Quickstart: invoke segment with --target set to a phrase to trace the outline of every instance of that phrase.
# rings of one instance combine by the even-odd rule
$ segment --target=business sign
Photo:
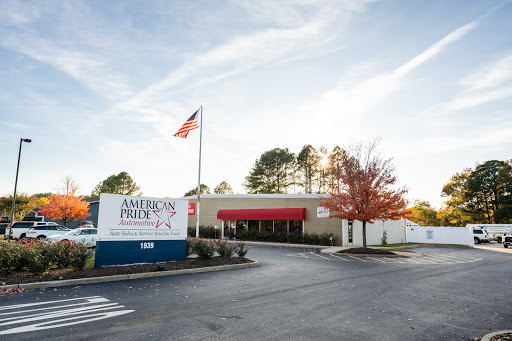
[[[95,265],[99,266],[173,261],[186,259],[186,245],[188,214],[188,200],[169,199],[119,195],[101,193],[98,220],[98,240],[96,246],[96,252]]]
[[[195,215],[195,203],[189,203],[188,206],[188,215]]]
[[[330,212],[328,208],[321,207],[317,207],[317,218],[328,218]]]

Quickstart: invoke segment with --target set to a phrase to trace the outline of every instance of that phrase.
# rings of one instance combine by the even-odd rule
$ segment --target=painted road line
[[[369,262],[368,261],[357,257],[351,256],[353,255],[348,255],[348,257],[361,261],[365,262]]]
[[[134,312],[134,310],[120,309],[125,307],[100,296],[94,296],[92,297],[33,303],[0,307],[2,318],[0,324],[0,335],[20,333],[61,327],[89,322],[122,315]]]
[[[310,252],[311,254],[320,258],[326,259],[327,260],[331,260],[331,258],[325,257],[319,254],[312,252]]]
[[[366,258],[369,259],[380,262],[384,263],[388,263],[387,262],[379,258],[369,257]]]
[[[339,260],[348,261],[352,261],[350,260],[349,260],[345,257],[347,256],[339,256],[334,254],[330,254],[330,256],[334,257]]]

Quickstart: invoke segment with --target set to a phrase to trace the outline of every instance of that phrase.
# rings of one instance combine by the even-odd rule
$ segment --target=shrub
[[[319,237],[319,244],[322,245],[331,245],[331,239],[330,241],[331,235],[327,233],[322,233]],[[334,243],[334,239],[333,237],[333,241]]]
[[[211,258],[214,254],[216,250],[214,243],[208,240],[203,239],[199,238],[195,238],[193,241],[192,246],[192,251],[197,255],[200,260],[207,260]]]
[[[48,271],[53,260],[52,250],[51,246],[46,244],[42,242],[35,241],[27,246],[29,258],[26,266],[29,272],[33,274],[42,274]]]
[[[224,258],[231,258],[236,249],[236,246],[231,245],[226,242],[228,241],[220,241],[216,242],[216,250],[219,255],[220,256]]]
[[[86,245],[81,243],[71,243],[71,248],[69,264],[73,269],[74,271],[78,271],[83,270],[88,261],[92,256],[92,252],[88,249]]]
[[[21,241],[16,243],[4,243],[0,244],[0,273],[7,273],[13,271],[18,271],[26,268],[31,274],[41,274],[47,271],[53,265],[61,268],[65,268],[71,266],[75,271],[82,270],[90,259],[92,259],[92,253],[84,244],[78,243],[62,242],[54,244],[47,244],[43,242],[35,241]]]
[[[237,253],[239,257],[245,257],[246,253],[247,255],[248,250],[249,249],[245,248],[245,244],[243,243],[238,243],[236,246],[236,253]]]
[[[216,238],[220,237],[220,230],[215,230],[215,228],[211,226],[200,226],[199,229],[199,237],[208,238]],[[189,237],[196,237],[196,228],[195,226],[193,227],[188,227],[187,232]]]
[[[62,241],[64,242],[59,242],[51,245],[51,249],[53,250],[53,264],[60,268],[66,268],[70,266],[71,256],[71,252],[73,247],[71,242],[67,241]]]
[[[193,252],[192,248],[194,239],[190,237],[187,237],[187,244],[186,251],[187,257],[193,254]]]

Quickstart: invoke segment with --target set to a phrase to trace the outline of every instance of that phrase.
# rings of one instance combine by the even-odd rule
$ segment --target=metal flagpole
[[[196,212],[197,216],[196,233],[196,237],[199,237],[199,233],[200,215],[200,185],[201,165],[201,154],[202,134],[202,124],[203,112],[203,108],[201,105],[200,110],[200,114],[201,118],[200,125],[200,136],[199,157],[199,162],[198,183],[198,188],[197,193],[198,191],[197,201],[197,205]]]

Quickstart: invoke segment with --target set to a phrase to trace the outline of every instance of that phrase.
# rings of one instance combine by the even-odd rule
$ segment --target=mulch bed
[[[506,333],[498,335],[497,335],[492,338],[491,340],[494,341],[508,341],[512,340],[512,333]]]
[[[123,266],[112,266],[87,268],[81,271],[74,271],[71,269],[50,269],[47,273],[40,275],[32,275],[24,271],[20,271],[0,276],[0,285],[18,284],[59,280],[85,278],[106,276],[130,274],[160,271],[171,270],[190,269],[225,265],[242,264],[252,262],[250,259],[238,257],[229,258],[213,257],[209,260],[202,261],[196,258],[190,258],[185,261],[161,263],[155,264],[143,264]],[[164,268],[159,268],[160,265]]]
[[[353,248],[341,250],[336,253],[360,254],[387,255],[397,255],[393,252],[388,250],[379,249],[365,248],[360,247],[358,248]]]

